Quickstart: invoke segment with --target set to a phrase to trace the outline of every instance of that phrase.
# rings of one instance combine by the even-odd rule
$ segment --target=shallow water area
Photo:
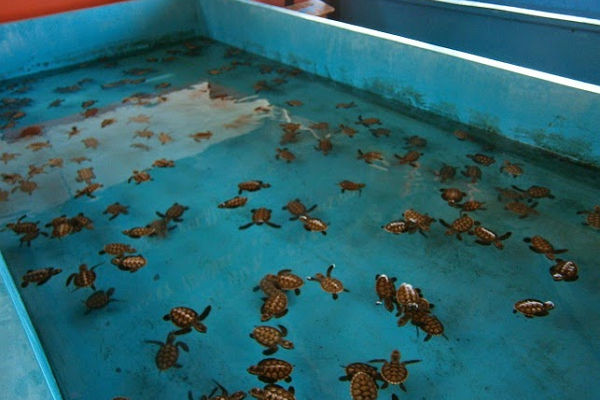
[[[231,392],[265,386],[246,369],[264,358],[262,346],[248,336],[257,325],[285,326],[295,349],[280,349],[272,356],[294,364],[291,383],[299,399],[348,399],[350,383],[337,380],[349,363],[389,358],[394,349],[401,350],[402,360],[422,360],[407,366],[406,394],[395,385],[379,390],[379,398],[455,399],[460,398],[593,399],[599,387],[600,353],[596,339],[600,333],[597,256],[600,240],[599,229],[581,224],[598,203],[597,170],[574,165],[490,135],[474,135],[472,140],[459,140],[451,127],[399,112],[397,105],[215,42],[200,39],[192,44],[183,44],[2,84],[2,97],[23,102],[3,101],[3,114],[23,109],[25,117],[0,121],[17,125],[5,129],[0,152],[9,154],[2,163],[2,173],[21,176],[1,181],[0,223],[39,222],[40,235],[29,244],[9,229],[0,233],[0,247],[14,280],[20,284],[26,271],[52,267],[64,270],[39,287],[34,282],[20,291],[65,398],[185,399],[191,389],[195,398],[212,392],[215,380]],[[424,341],[426,334],[410,323],[399,328],[395,314],[376,304],[375,275],[397,277],[396,285],[411,283],[435,306],[431,311],[443,324],[446,334]],[[179,328],[162,318],[174,307],[186,306],[200,313],[209,305],[213,308],[204,321],[207,333],[192,332],[175,338],[188,346],[189,353],[179,347],[179,367],[160,372],[154,362],[159,347],[146,340],[166,342],[168,333]],[[511,231],[502,248],[481,245],[467,232],[458,241],[439,220],[451,223],[461,215],[440,196],[443,188],[456,188],[466,193],[465,200],[485,202],[484,208],[467,214],[500,236]],[[288,314],[261,323],[262,292],[253,290],[264,276],[286,268],[305,279],[299,296],[287,291]],[[542,236],[559,249],[569,249],[555,257],[577,262],[580,278],[573,282],[554,281],[549,269],[556,262],[530,250],[525,238]],[[80,265],[96,266],[96,290],[114,289],[113,302],[86,315],[85,301],[94,290],[64,284]],[[500,198],[498,188],[517,188],[548,187],[553,197],[520,202],[533,209],[525,219],[504,208],[511,200]],[[147,265],[133,273],[115,267],[109,254],[98,254],[107,243],[126,242],[147,260]],[[121,231],[152,224],[175,202],[188,207],[180,222],[170,221],[164,236],[130,238]],[[409,208],[437,219],[427,232],[392,234],[381,227],[402,217]],[[295,198],[315,208],[309,215],[329,224],[326,235],[306,230],[282,207]],[[63,215],[71,219],[82,212],[94,226],[53,239],[51,221]],[[512,313],[515,302],[526,298],[554,302],[548,316],[531,318]],[[333,274],[348,290],[335,299],[306,277],[325,272],[334,263]],[[258,208],[269,208],[273,225],[257,224],[241,230]],[[259,179],[271,187],[238,194],[238,183]],[[286,123],[300,124],[295,142],[281,143]],[[247,205],[232,210],[217,205],[238,195],[248,197]],[[16,139],[25,126],[42,125],[43,136]],[[436,173],[445,164],[457,167],[456,176],[442,183]],[[524,174],[514,177],[499,169],[506,161],[521,165]],[[475,182],[461,174],[467,165],[478,165],[483,176]],[[496,158],[491,166],[479,165],[466,156],[481,153]],[[129,208],[114,219],[103,212],[116,201]],[[369,163],[357,158],[358,152],[381,152],[384,159]],[[414,167],[398,160],[412,149],[421,153]],[[341,190],[339,183],[345,180],[366,184],[361,191]],[[327,136],[334,147],[327,156],[314,147]],[[97,114],[85,118],[83,102],[96,99]],[[415,135],[427,140],[426,147],[410,147],[407,139]],[[152,164],[160,158],[174,162],[174,167],[159,168]],[[136,182],[133,171],[146,171],[152,179]],[[38,184],[31,194],[19,189],[28,180]],[[103,185],[87,196],[82,190],[95,182]],[[289,163],[281,156],[284,148],[296,155]],[[85,179],[84,168],[93,168],[93,178]],[[368,118],[378,118],[380,123],[367,126]],[[55,100],[64,100],[58,107],[48,107]]]

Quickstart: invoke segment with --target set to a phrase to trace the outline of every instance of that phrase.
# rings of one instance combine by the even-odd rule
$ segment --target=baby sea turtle
[[[576,263],[572,261],[565,261],[561,259],[556,259],[556,264],[550,267],[549,271],[555,281],[567,281],[565,282],[576,281],[578,278],[578,267]]]
[[[356,105],[354,101],[349,102],[351,103],[338,103],[336,104],[336,108],[341,108],[345,109],[355,107]]]
[[[96,149],[98,147],[99,143],[99,142],[96,138],[92,137],[88,137],[90,138],[83,139],[82,141],[85,147],[88,148]]]
[[[584,224],[583,225],[589,226],[596,229],[600,229],[600,206],[596,205],[593,210],[594,211],[578,211],[577,214],[587,214],[586,217],[586,221],[582,223]]]
[[[278,325],[279,329],[268,326],[257,326],[250,335],[250,337],[256,340],[261,345],[268,348],[262,352],[265,355],[271,355],[278,351],[278,345],[286,349],[293,349],[294,345],[291,341],[284,339],[287,335],[288,331],[284,326]]]
[[[505,162],[504,160],[504,165],[500,167],[500,172],[505,172],[511,175],[515,178],[518,176],[523,174],[522,164],[516,163],[512,163],[507,160]]]
[[[209,395],[203,395],[199,400],[242,400],[246,398],[246,393],[242,391],[235,392],[230,395],[228,392],[222,385],[217,382],[213,380],[217,386],[213,390]],[[188,400],[194,400],[191,390],[188,393]],[[217,390],[221,390],[221,394],[215,397],[212,397],[216,394]]]
[[[179,356],[179,348],[186,352],[190,352],[188,346],[183,342],[175,342],[176,337],[177,336],[170,332],[165,343],[158,341],[150,340],[146,340],[145,343],[155,344],[161,346],[155,357],[155,361],[156,365],[161,372],[172,367],[181,368],[181,364],[176,364]]]
[[[555,255],[564,253],[568,251],[567,249],[559,249],[561,250],[554,249],[553,245],[547,240],[540,236],[535,235],[531,238],[524,238],[523,241],[527,243],[531,243],[530,249],[537,253],[544,254],[548,259],[553,260],[555,259]]]
[[[369,118],[363,119],[361,115],[359,115],[358,118],[358,122],[355,123],[366,127],[370,127],[371,125],[380,124],[381,124],[381,121],[377,118]]]
[[[287,390],[279,385],[273,384],[267,384],[263,389],[257,388],[252,388],[249,392],[250,395],[258,399],[265,400],[296,400],[294,387],[291,387]]]
[[[445,226],[448,230],[446,231],[446,235],[451,235],[456,234],[457,239],[462,241],[461,235],[464,233],[468,233],[473,228],[475,221],[470,217],[466,214],[463,214],[462,216],[455,220],[450,224],[447,223],[442,219],[439,220],[441,224]]]
[[[400,362],[401,354],[398,350],[394,350],[391,354],[390,361],[383,359],[370,360],[371,363],[378,362],[382,362],[381,375],[384,381],[382,388],[386,388],[389,384],[394,385],[399,385],[402,390],[406,392],[406,388],[404,384],[409,374],[406,365],[419,362],[422,360],[412,360]]]
[[[109,217],[109,221],[114,219],[121,214],[123,214],[127,215],[129,206],[125,206],[119,203],[120,202],[115,202],[107,207],[103,213],[104,214],[111,214],[111,217]]]
[[[384,274],[377,274],[376,277],[376,282],[375,287],[377,295],[379,298],[379,304],[383,303],[385,307],[389,312],[393,312],[395,308],[396,300],[396,295],[397,291],[395,285],[395,281],[398,279],[394,277],[391,278]]]
[[[218,205],[218,208],[236,208],[244,206],[247,202],[248,198],[240,196],[237,196],[231,199],[230,199],[223,202]]]
[[[476,183],[478,179],[480,179],[482,175],[482,172],[480,168],[476,166],[473,165],[469,166],[465,166],[465,170],[460,172],[466,177],[471,179],[471,183]]]
[[[255,224],[258,225],[266,224],[274,228],[279,228],[282,226],[270,222],[271,214],[271,210],[266,208],[259,208],[251,210],[252,214],[253,212],[252,218],[252,222],[246,224],[239,227],[240,230],[246,229]]]
[[[145,170],[140,171],[136,170],[134,170],[132,175],[128,180],[127,182],[129,183],[133,180],[134,181],[139,185],[140,183],[149,181],[153,180],[149,173]]]
[[[441,171],[435,172],[434,172],[436,176],[440,178],[440,182],[443,183],[449,179],[450,179],[454,178],[456,174],[456,168],[449,165],[444,164],[440,170]]]
[[[360,150],[357,150],[358,154],[357,159],[361,159],[365,161],[367,164],[371,164],[375,161],[381,161],[385,160],[381,152],[373,151],[368,152],[364,153],[359,149]]]
[[[323,235],[327,234],[326,230],[328,229],[328,224],[321,220],[321,219],[310,217],[306,215],[299,216],[300,221],[304,224],[304,229],[308,231],[319,232]]]
[[[34,222],[27,221],[22,223],[22,220],[28,216],[24,215],[19,217],[16,222],[8,223],[6,224],[6,228],[12,231],[17,234],[21,234],[38,231],[39,229],[38,225],[40,221]]]
[[[504,199],[514,200],[517,201],[525,199],[527,197],[524,193],[518,192],[514,190],[503,188],[496,187],[495,189],[499,192],[497,197],[498,201],[502,201]]]
[[[100,255],[109,254],[114,256],[121,257],[126,253],[135,253],[136,249],[127,244],[121,243],[109,243],[104,246],[102,250],[98,251]]]
[[[343,181],[339,183],[339,185],[341,187],[341,191],[343,194],[346,190],[351,191],[358,191],[360,196],[362,189],[367,185],[363,183],[358,183],[346,180]]]
[[[474,200],[470,200],[466,202],[461,204],[453,203],[447,203],[453,207],[462,209],[460,210],[461,214],[464,212],[468,212],[475,211],[481,209],[481,210],[485,210],[487,209],[482,206],[486,204],[484,203],[486,202],[481,202]]]
[[[399,313],[404,309],[409,309],[418,308],[419,302],[421,298],[420,291],[418,288],[414,288],[411,284],[406,283],[402,283],[398,288],[395,294],[396,303],[398,304]]]
[[[115,257],[111,259],[111,263],[116,266],[121,270],[126,271],[133,273],[137,271],[147,265],[147,260],[141,255],[129,255],[131,256],[119,257]]]
[[[320,122],[316,123],[312,123],[309,127],[312,129],[318,130],[322,130],[324,131],[329,129],[329,123],[327,122]]]
[[[413,209],[409,209],[404,212],[403,216],[408,223],[415,224],[419,230],[419,232],[425,236],[424,232],[430,231],[430,225],[437,220],[429,216],[427,213],[425,214],[420,213]]]
[[[483,154],[479,153],[473,154],[475,155],[467,154],[466,156],[475,162],[482,165],[487,166],[494,164],[496,162],[494,158],[490,156]]]
[[[307,209],[305,205],[298,199],[288,202],[286,206],[282,207],[283,210],[288,210],[292,215],[291,220],[296,220],[314,210],[317,206],[316,204],[311,207]]]
[[[397,154],[394,154],[394,157],[398,159],[400,165],[408,164],[413,167],[415,168],[419,166],[417,162],[416,162],[420,157],[423,154],[419,152],[414,150],[409,150],[405,155],[401,156]]]
[[[404,139],[406,144],[405,148],[416,147],[421,148],[426,146],[427,144],[427,140],[419,136],[415,135],[412,136]]]
[[[175,162],[176,161],[163,158],[162,158],[154,161],[152,164],[153,167],[162,168],[171,168],[175,167]]]
[[[209,304],[200,315],[193,309],[186,307],[175,307],[167,314],[163,316],[163,320],[168,321],[172,321],[174,325],[182,329],[179,330],[172,333],[176,335],[186,334],[190,332],[192,328],[201,333],[206,333],[208,328],[201,322],[208,316],[211,310],[211,306]]]
[[[532,186],[525,190],[518,187],[514,185],[511,186],[516,190],[522,192],[528,197],[528,201],[532,201],[532,199],[545,198],[553,199],[556,197],[550,193],[550,189],[545,187],[537,186]]]
[[[554,309],[555,307],[554,303],[550,301],[543,302],[539,300],[533,299],[527,299],[516,302],[514,306],[513,313],[520,312],[528,318],[539,317],[548,315],[550,310]]]
[[[122,233],[132,238],[137,239],[142,237],[149,236],[153,235],[155,233],[155,229],[156,228],[147,226],[145,227],[135,227],[127,230],[123,230]]]
[[[72,282],[76,286],[75,290],[86,287],[91,287],[95,291],[96,289],[94,285],[96,278],[96,274],[93,270],[103,263],[99,263],[88,269],[87,264],[80,264],[78,273],[72,273],[68,278],[66,282],[66,287]]]
[[[277,154],[274,156],[277,160],[281,159],[287,162],[288,163],[290,163],[296,159],[296,157],[292,152],[287,149],[289,148],[276,148]]]
[[[350,126],[344,125],[345,124],[340,124],[339,126],[341,130],[341,134],[342,133],[352,138],[354,137],[354,135],[358,133],[358,131]]]
[[[37,286],[43,285],[45,283],[53,276],[58,274],[62,272],[63,269],[50,267],[46,268],[34,270],[28,270],[22,278],[23,282],[21,283],[21,287],[23,288],[27,287],[29,283],[37,283]]]
[[[19,190],[30,195],[37,189],[38,189],[38,184],[34,181],[30,180],[30,178],[25,179],[27,180],[21,180],[19,181],[17,186],[14,187],[11,191],[11,193],[14,193],[15,191]]]
[[[325,155],[327,155],[332,151],[333,147],[332,143],[329,137],[329,135],[328,134],[325,138],[319,139],[318,145],[316,147],[315,145],[315,150],[320,151]]]
[[[390,129],[382,128],[371,128],[370,131],[373,135],[374,136],[378,138],[381,136],[384,136],[389,137],[391,132],[391,130]]]
[[[266,296],[273,296],[279,293],[283,293],[279,285],[277,276],[272,274],[266,274],[260,281],[257,287],[253,288],[253,292],[254,291],[262,290]]]
[[[447,341],[448,339],[444,333],[444,326],[435,315],[434,315],[427,312],[420,315],[419,319],[413,318],[412,323],[422,330],[427,334],[423,341],[429,341],[432,336],[443,336]]]
[[[409,233],[415,233],[418,228],[415,223],[402,220],[395,220],[397,221],[392,221],[387,224],[381,227],[388,232],[398,235],[399,234],[408,232]]]
[[[468,234],[477,236],[476,243],[483,245],[489,245],[493,244],[496,248],[500,249],[500,250],[504,248],[502,241],[509,238],[513,232],[508,232],[500,236],[499,236],[493,231],[480,225],[479,221],[474,222],[475,228]]]
[[[200,142],[204,139],[208,140],[209,139],[213,136],[213,133],[210,131],[206,131],[208,132],[200,132],[188,135],[190,137],[196,142]]]
[[[85,315],[87,315],[91,312],[95,310],[103,308],[108,305],[108,303],[112,301],[117,301],[110,297],[114,294],[115,288],[109,288],[106,292],[102,290],[96,291],[90,295],[84,303],[87,308]]]
[[[39,230],[35,230],[37,231],[28,232],[23,235],[19,240],[20,242],[20,246],[22,246],[25,242],[29,248],[30,246],[32,241],[39,237],[40,234],[47,237],[49,235],[45,232],[43,232]]]
[[[346,374],[338,378],[341,381],[346,381],[350,380],[358,373],[363,373],[371,377],[374,381],[381,378],[377,369],[377,368],[372,366],[372,365],[360,362],[352,363],[344,367]]]
[[[93,167],[86,167],[88,168],[84,168],[77,170],[77,177],[75,180],[78,182],[86,182],[88,185],[92,183],[92,180],[96,178],[96,177],[93,171]]]
[[[156,215],[168,221],[182,222],[184,220],[181,217],[185,211],[190,208],[182,205],[178,203],[174,203],[166,212],[165,214],[159,213],[161,212],[156,212]]]
[[[93,221],[82,213],[80,213],[75,216],[69,219],[69,225],[70,223],[73,229],[73,232],[79,232],[84,228],[88,229],[89,230],[94,230]]]
[[[280,380],[283,380],[288,383],[292,381],[291,374],[294,366],[288,362],[280,359],[272,358],[267,358],[260,361],[257,365],[251,366],[247,369],[247,372],[253,375],[257,375],[262,382],[269,383],[274,383]]]
[[[510,202],[505,205],[504,209],[512,212],[519,215],[519,219],[525,218],[532,214],[536,215],[540,213],[534,208],[538,205],[537,201],[530,206],[520,202],[516,201],[517,202]]]
[[[281,269],[274,278],[276,279],[278,288],[284,291],[288,291],[293,290],[297,296],[300,294],[300,288],[305,284],[302,278],[296,275],[291,273],[292,269]]]
[[[288,312],[288,301],[287,297],[284,293],[280,291],[276,291],[267,297],[263,299],[264,302],[261,308],[261,321],[265,322],[269,320],[273,317],[278,318],[285,316]]]
[[[78,198],[85,195],[91,198],[95,198],[95,195],[92,194],[98,189],[103,187],[103,185],[98,183],[93,183],[80,190],[77,190],[77,191],[74,197]]]
[[[267,188],[271,187],[271,185],[262,181],[258,180],[252,180],[254,181],[249,181],[243,182],[238,184],[239,191],[238,194],[240,194],[244,191],[251,191],[251,192],[260,190],[262,188]]]
[[[467,194],[456,188],[443,188],[441,189],[440,190],[442,199],[446,201],[450,204],[455,203],[459,203]]]
[[[349,289],[344,288],[343,284],[340,280],[331,277],[331,273],[336,266],[332,263],[328,268],[325,276],[324,274],[318,273],[313,277],[307,277],[308,280],[315,281],[319,282],[323,290],[329,293],[331,293],[334,300],[338,300],[338,294],[342,292],[349,292]]]
[[[350,392],[352,400],[376,400],[378,397],[378,388],[373,378],[363,372],[357,372],[351,380]]]

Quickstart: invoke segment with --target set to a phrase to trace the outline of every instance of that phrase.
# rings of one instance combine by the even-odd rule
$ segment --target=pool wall
[[[140,0],[119,3],[4,24],[0,24],[0,54],[4,62],[0,64],[0,80],[50,70],[100,58],[148,48],[161,42],[167,42],[194,37],[198,32],[198,21],[195,4],[190,0]]]
[[[563,15],[471,1],[455,0],[374,0],[367,2],[360,0],[346,0],[339,9],[339,19],[345,22],[453,49],[598,85],[600,80],[597,67],[600,63],[600,20],[594,18],[593,8],[589,10],[590,17]],[[514,0],[511,5],[519,7]],[[570,6],[563,4],[563,9]],[[570,2],[574,8],[578,6]],[[566,15],[568,10],[562,10]]]

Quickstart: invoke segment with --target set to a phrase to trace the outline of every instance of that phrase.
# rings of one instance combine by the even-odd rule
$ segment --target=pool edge
[[[0,277],[8,295],[12,302],[12,306],[28,341],[35,360],[44,379],[52,400],[63,400],[62,396],[53,372],[34,327],[13,279],[9,271],[1,252],[0,253]],[[7,375],[12,376],[9,372]]]

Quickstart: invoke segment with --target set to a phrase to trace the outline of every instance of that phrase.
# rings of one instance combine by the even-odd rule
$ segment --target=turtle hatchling
[[[172,333],[176,335],[190,333],[192,328],[201,333],[206,333],[208,328],[201,322],[208,316],[211,310],[211,306],[209,304],[200,315],[193,309],[186,307],[175,307],[167,314],[163,316],[163,320],[173,322],[173,324],[181,329]]]
[[[80,288],[91,287],[95,291],[96,289],[94,285],[96,278],[96,274],[93,270],[103,263],[100,263],[95,265],[89,269],[86,264],[80,264],[78,273],[72,273],[68,278],[66,282],[66,287],[72,282],[76,287],[75,291]]]
[[[372,377],[363,372],[358,372],[353,376],[351,380],[350,392],[352,400],[376,400],[378,397],[378,388],[376,383]]]
[[[62,269],[50,267],[51,268],[46,268],[34,270],[28,270],[22,278],[23,282],[21,284],[22,289],[26,287],[31,283],[37,283],[37,286],[40,286],[46,283],[53,276],[58,274],[62,272]]]
[[[349,292],[349,290],[344,287],[343,283],[339,280],[331,277],[331,273],[336,266],[332,263],[328,268],[325,276],[324,274],[318,273],[313,277],[308,277],[307,279],[312,281],[316,281],[320,283],[322,289],[327,292],[332,294],[333,299],[336,300],[338,299],[338,294],[342,292]]]
[[[155,357],[155,361],[156,365],[161,372],[172,367],[181,368],[181,365],[177,363],[179,355],[179,348],[186,352],[190,352],[188,346],[183,342],[179,341],[175,342],[176,336],[170,332],[165,343],[159,341],[149,340],[145,340],[146,343],[159,345],[160,348]]]
[[[95,310],[101,309],[108,305],[108,303],[112,301],[117,301],[110,297],[114,294],[115,288],[110,288],[106,291],[100,290],[96,291],[90,295],[84,303],[87,309],[84,315],[86,315]]]
[[[291,374],[294,366],[288,362],[280,359],[272,358],[267,358],[260,361],[257,365],[251,366],[247,369],[247,372],[253,375],[257,375],[259,380],[266,383],[274,383],[278,381],[283,380],[288,383],[292,381]]]
[[[258,225],[266,224],[274,228],[280,228],[281,226],[277,224],[270,222],[271,214],[271,210],[266,208],[259,208],[251,210],[252,214],[253,212],[252,218],[252,222],[246,224],[239,227],[240,230],[246,229],[255,224]]]
[[[279,329],[268,326],[257,326],[250,335],[251,338],[256,340],[260,344],[268,349],[263,351],[263,355],[271,355],[278,351],[279,347],[280,346],[286,349],[294,349],[294,344],[285,338],[288,332],[284,326],[278,325]]]
[[[402,390],[406,392],[406,388],[404,384],[409,374],[406,365],[419,362],[422,360],[412,360],[400,362],[401,354],[399,350],[394,350],[391,354],[390,361],[383,359],[370,360],[371,363],[378,362],[382,362],[381,375],[384,381],[382,388],[386,388],[389,384],[394,385],[399,385]]]
[[[533,299],[527,299],[516,302],[514,306],[513,313],[519,312],[523,314],[527,318],[540,317],[548,315],[550,310],[554,309],[555,307],[554,303],[550,301],[543,302],[539,300]]]

